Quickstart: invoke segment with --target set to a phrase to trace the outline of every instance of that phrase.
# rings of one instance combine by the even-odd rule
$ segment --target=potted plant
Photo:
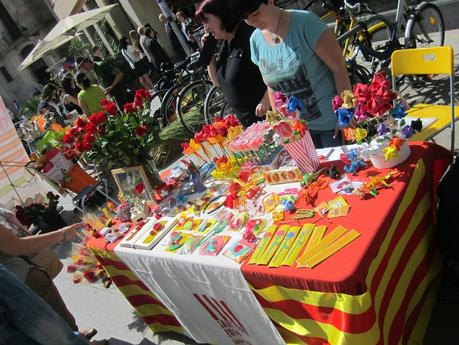
[[[57,210],[58,203],[60,197],[50,191],[46,195],[49,203],[33,203],[26,206],[16,205],[16,216],[21,223],[27,226],[34,225],[43,233],[51,232],[66,226],[65,223]]]

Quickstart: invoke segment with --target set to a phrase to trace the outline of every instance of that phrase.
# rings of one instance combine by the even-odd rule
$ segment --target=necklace
[[[284,11],[280,10],[279,17],[276,29],[274,33],[270,33],[272,43],[277,44],[279,44],[281,41],[281,39],[279,35],[277,34],[279,29],[282,17],[283,12]]]

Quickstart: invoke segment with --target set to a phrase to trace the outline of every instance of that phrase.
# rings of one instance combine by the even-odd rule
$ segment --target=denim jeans
[[[47,304],[20,281],[2,265],[0,265],[0,345],[89,345],[87,340],[71,330],[66,322]]]
[[[341,146],[342,144],[342,140],[341,131],[339,131],[337,136],[338,137],[334,138],[333,137],[335,131],[333,130],[329,131],[325,131],[309,130],[315,147],[316,149],[332,147]]]

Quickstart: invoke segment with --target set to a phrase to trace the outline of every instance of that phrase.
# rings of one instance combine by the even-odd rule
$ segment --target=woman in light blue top
[[[271,105],[275,110],[273,93],[278,91],[301,100],[303,107],[302,118],[308,121],[309,128],[316,148],[335,146],[341,145],[341,138],[336,128],[336,117],[331,106],[331,102],[334,96],[351,87],[341,50],[332,31],[313,13],[306,11],[292,10],[286,11],[275,6],[272,0],[246,0],[240,1],[241,11],[248,24],[257,28],[253,33],[250,40],[252,61],[259,66],[264,81],[269,89]]]

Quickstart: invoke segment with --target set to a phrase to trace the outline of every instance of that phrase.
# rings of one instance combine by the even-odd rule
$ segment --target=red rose
[[[227,127],[234,127],[240,125],[240,123],[238,119],[233,115],[228,115],[225,119],[225,123]]]
[[[83,152],[85,151],[83,145],[83,143],[81,142],[77,142],[75,146],[76,148],[79,152]]]
[[[98,113],[93,114],[89,117],[89,121],[93,123],[93,124],[97,126],[98,125],[102,123],[106,122],[107,118],[107,116],[101,111]]]
[[[86,132],[92,135],[93,134],[97,133],[97,125],[92,122],[88,122],[85,126],[84,128]],[[95,113],[94,115],[96,115]]]
[[[76,126],[79,128],[84,128],[87,122],[82,118],[78,118],[76,122]]]
[[[354,93],[357,103],[366,103],[370,98],[371,97],[369,88],[367,85],[358,83],[354,87]]]
[[[124,106],[124,112],[127,113],[132,113],[136,111],[137,109],[135,104],[133,103],[126,103]]]
[[[103,107],[110,103],[110,101],[108,101],[108,100],[104,98],[104,100],[103,98],[100,102],[100,105],[104,106]]]
[[[148,90],[142,89],[138,89],[137,91],[136,89],[135,96],[138,96],[142,98],[143,99],[149,99],[151,96],[150,92]]]
[[[250,172],[246,171],[242,171],[238,174],[238,178],[244,182],[247,183],[250,177]]]
[[[68,133],[73,136],[75,136],[78,132],[78,128],[76,127],[72,127],[69,131]]]
[[[221,127],[218,131],[220,136],[221,135],[222,137],[226,137],[228,134],[228,130],[226,126]]]
[[[134,104],[139,108],[143,109],[144,104],[143,103],[143,97],[138,95],[136,95],[134,99]]]
[[[137,195],[141,195],[143,193],[145,189],[145,185],[142,183],[140,183],[135,186],[135,192]]]
[[[63,137],[63,142],[67,144],[70,144],[74,142],[74,137],[70,133],[66,133]]]
[[[109,114],[114,115],[118,114],[118,109],[115,103],[113,102],[109,102],[102,106],[104,107],[104,108]]]
[[[92,148],[92,144],[93,144],[95,140],[93,136],[88,133],[83,137],[82,146],[83,150],[86,151],[90,150]]]
[[[139,137],[140,137],[144,136],[147,132],[148,128],[144,125],[139,125],[135,130],[135,134]]]
[[[206,140],[207,138],[207,137],[204,133],[200,132],[198,133],[196,133],[194,137],[195,142],[199,144]]]
[[[185,151],[187,150],[189,146],[189,142],[183,142],[185,143],[181,143],[182,150]]]

